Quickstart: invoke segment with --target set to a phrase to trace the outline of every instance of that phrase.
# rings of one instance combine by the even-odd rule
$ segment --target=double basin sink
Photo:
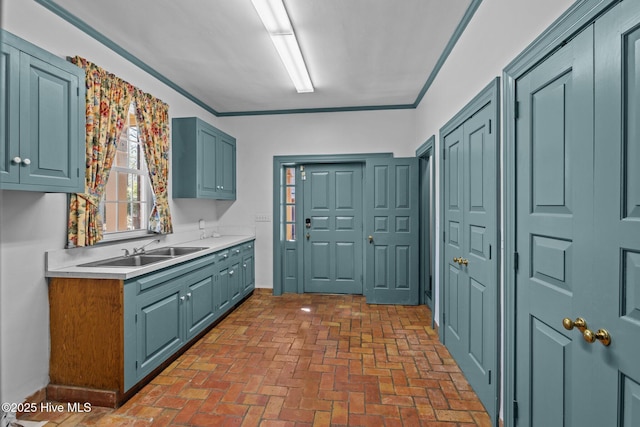
[[[81,267],[138,267],[163,261],[177,257],[190,254],[208,249],[207,247],[165,247],[147,251],[143,253],[132,255],[126,255],[87,263],[78,265]]]

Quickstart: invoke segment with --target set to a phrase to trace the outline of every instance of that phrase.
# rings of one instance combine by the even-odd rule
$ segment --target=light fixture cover
[[[287,13],[282,0],[251,0],[267,31],[298,93],[306,93],[313,92],[314,88],[307,69],[298,43]]]

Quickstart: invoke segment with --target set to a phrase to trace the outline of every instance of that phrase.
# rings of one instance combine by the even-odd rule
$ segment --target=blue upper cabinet
[[[173,198],[202,198],[232,200],[236,200],[236,139],[201,120],[194,117],[187,118],[173,118],[172,123],[172,148]]]
[[[84,192],[85,170],[85,75],[84,70],[3,30],[0,89],[1,93],[0,116],[0,185],[2,189],[50,192]]]

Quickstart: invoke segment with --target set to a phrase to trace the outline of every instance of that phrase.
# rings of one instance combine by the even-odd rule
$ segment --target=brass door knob
[[[600,329],[595,333],[588,329],[583,331],[583,336],[586,342],[591,343],[595,342],[597,340],[601,342],[605,346],[609,346],[611,342],[611,337],[608,331],[604,329]]]
[[[371,235],[368,236],[369,243],[373,243],[373,236]]]
[[[583,318],[579,317],[574,321],[569,318],[564,318],[562,324],[563,322],[563,327],[567,330],[571,330],[575,327],[579,329],[582,333],[583,332],[587,329],[587,324],[586,322]]]
[[[469,262],[468,259],[460,258],[459,260],[459,264],[467,266]]]
[[[462,259],[461,257],[454,257],[453,260],[453,262],[458,263],[460,266]]]

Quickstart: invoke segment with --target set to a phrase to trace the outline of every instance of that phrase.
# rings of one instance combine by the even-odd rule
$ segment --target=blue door
[[[624,1],[595,23],[595,92],[594,209],[594,245],[592,249],[593,276],[590,283],[592,310],[588,328],[593,331],[606,330],[611,336],[611,344],[605,347],[597,335],[595,342],[588,344],[580,343],[588,348],[592,359],[594,406],[601,405],[606,415],[602,416],[602,422],[627,427],[640,426],[640,175],[640,3],[636,1]]]
[[[366,210],[365,214],[366,246],[366,288],[365,293],[368,303],[417,305],[419,301],[419,168],[418,158],[389,158],[387,159],[369,159],[366,164]]]
[[[464,108],[459,124],[455,118],[450,126],[458,126],[443,136],[443,228],[444,234],[443,255],[444,259],[443,286],[443,324],[444,342],[493,420],[497,420],[498,372],[498,334],[497,219],[497,136],[492,124],[496,122],[497,84],[492,84],[478,97],[482,101],[470,103],[473,107]]]
[[[362,248],[363,238],[363,213],[362,209],[363,199],[362,189],[363,181],[361,164],[319,164],[305,166],[303,182],[304,228],[298,235],[303,240],[304,256],[304,292],[355,294],[363,294],[362,280],[363,256]]]

